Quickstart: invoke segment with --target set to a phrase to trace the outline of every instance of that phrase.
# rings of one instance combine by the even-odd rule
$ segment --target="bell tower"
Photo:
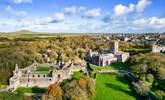
[[[109,47],[110,45],[109,50],[109,51],[114,54],[116,54],[118,51],[118,41],[113,41],[109,43]]]

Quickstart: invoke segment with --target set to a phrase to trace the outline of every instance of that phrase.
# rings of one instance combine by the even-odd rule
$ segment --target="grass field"
[[[10,93],[6,92],[2,92],[4,93],[0,93],[0,100],[24,100],[24,96],[19,94]]]
[[[74,72],[71,79],[62,80],[64,81],[61,83],[61,86],[63,86],[68,83],[74,80],[78,80],[82,77],[83,77],[84,74],[81,72]]]
[[[121,62],[115,62],[113,63],[109,66],[105,66],[105,67],[93,65],[91,63],[92,69],[97,70],[116,70],[114,69],[121,70],[125,70],[129,68],[129,65]]]
[[[150,48],[130,48],[126,51],[131,52],[149,52],[153,50]]]
[[[99,74],[97,75],[96,90],[96,95],[95,100],[136,100],[136,96],[133,90],[129,81],[123,76],[115,75]]]
[[[73,76],[72,74],[72,79],[78,80],[79,79],[82,77],[83,77],[84,74],[81,72],[74,72]]]
[[[46,91],[46,89],[44,88],[33,87],[31,88],[25,87],[22,87],[18,88],[13,92],[18,93],[22,93],[20,94],[25,93],[45,93]]]
[[[51,68],[49,67],[40,66],[36,68],[38,69],[35,71],[40,72],[47,72],[51,71]]]

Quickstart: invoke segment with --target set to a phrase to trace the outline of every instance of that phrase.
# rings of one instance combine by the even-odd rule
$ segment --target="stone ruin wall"
[[[159,52],[163,51],[164,53],[165,49],[165,46],[162,47],[160,46],[153,45],[152,50],[152,52],[156,52],[154,53]]]

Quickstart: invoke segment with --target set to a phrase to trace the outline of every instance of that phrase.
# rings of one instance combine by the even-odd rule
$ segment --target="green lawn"
[[[51,68],[49,67],[42,66],[38,66],[36,71],[39,72],[47,72],[51,71]]]
[[[132,88],[131,84],[126,77],[117,75],[111,75],[103,74],[99,74],[97,75],[96,86],[96,95],[95,100],[136,100],[136,96]]]
[[[115,62],[113,63],[109,66],[105,66],[105,67],[93,65],[91,64],[92,69],[97,70],[116,70],[114,69],[121,70],[127,70],[129,67],[129,65],[125,63],[119,62]]]
[[[138,51],[141,52],[139,51],[147,52],[151,51],[151,48],[129,48],[128,51]]]
[[[83,77],[84,74],[81,72],[74,72],[72,76],[72,79],[78,80],[79,79],[82,77]]]
[[[92,69],[97,70],[110,70],[115,69],[110,66],[101,67],[103,66],[101,66],[91,65]]]
[[[24,100],[24,96],[19,94],[10,93],[6,92],[2,92],[4,93],[0,93],[0,100]]]
[[[83,77],[84,74],[81,72],[74,72],[71,79],[67,79],[63,80],[63,83],[62,81],[61,86],[63,86],[68,83],[74,80],[78,80],[82,77]]]
[[[18,88],[13,92],[18,93],[45,93],[46,91],[46,89],[44,88],[32,87],[33,88],[24,87],[20,87]]]

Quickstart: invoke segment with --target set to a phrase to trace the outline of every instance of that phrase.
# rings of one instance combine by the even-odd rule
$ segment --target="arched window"
[[[37,76],[40,77],[40,75]]]
[[[33,76],[34,78],[34,75]]]
[[[45,75],[42,76],[45,77]]]
[[[62,75],[58,74],[58,78],[62,77],[60,76]]]

